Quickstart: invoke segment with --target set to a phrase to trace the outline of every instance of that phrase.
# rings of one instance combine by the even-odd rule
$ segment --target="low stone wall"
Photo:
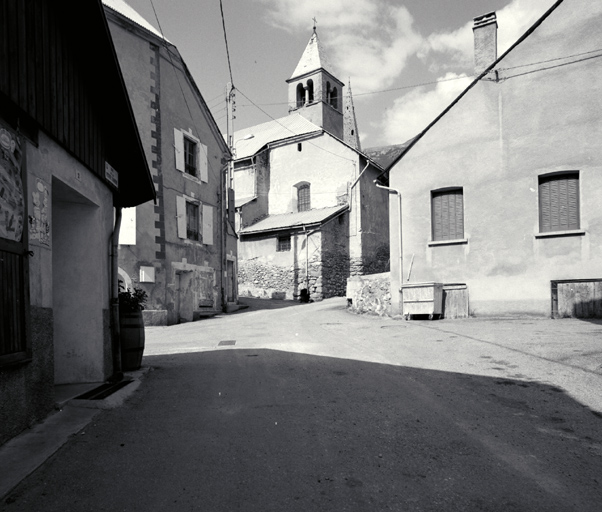
[[[360,314],[370,314],[382,316],[390,315],[391,300],[390,287],[390,272],[375,274],[363,276],[354,276],[348,279],[347,284],[347,291],[348,309],[353,312]]]

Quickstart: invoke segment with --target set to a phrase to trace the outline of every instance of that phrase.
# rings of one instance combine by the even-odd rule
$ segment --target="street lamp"
[[[233,155],[233,157],[236,157],[236,146],[238,142],[245,140],[249,140],[253,138],[254,138],[254,134],[252,134],[250,133],[241,138],[236,140],[234,144],[232,149]]]

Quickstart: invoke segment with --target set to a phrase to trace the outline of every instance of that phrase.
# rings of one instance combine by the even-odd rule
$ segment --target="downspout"
[[[303,225],[303,229],[305,234],[306,256],[306,288],[309,295],[309,242],[308,244],[309,233],[307,230],[305,225]]]
[[[376,180],[373,180],[377,188],[381,188],[387,190],[391,193],[395,193],[398,197],[398,209],[399,213],[398,220],[398,240],[399,262],[399,280],[400,286],[399,290],[402,294],[403,276],[403,263],[402,240],[402,198],[401,193],[399,190],[382,185]],[[403,314],[403,299],[400,305],[401,311],[402,316]]]
[[[227,256],[228,208],[234,205],[227,205],[227,195],[229,191],[227,187],[230,177],[230,159],[223,166],[220,172],[220,187],[221,209],[221,214],[222,222],[220,223],[221,237],[220,243],[221,261],[220,281],[221,297],[221,307],[223,312],[227,313],[227,299],[225,287],[224,288],[225,275],[227,271]]]
[[[111,268],[110,277],[110,313],[112,345],[113,375],[110,380],[119,381],[123,378],[121,357],[120,340],[119,311],[119,292],[118,269],[118,245],[121,221],[122,219],[122,210],[121,206],[115,206],[115,215],[114,228],[110,238],[110,264]]]

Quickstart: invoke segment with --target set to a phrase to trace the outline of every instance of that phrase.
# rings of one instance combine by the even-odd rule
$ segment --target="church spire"
[[[308,73],[322,69],[326,70],[330,72],[332,67],[329,62],[321,43],[318,37],[315,24],[314,23],[313,32],[302,56],[289,80],[299,77]]]
[[[289,91],[289,113],[299,114],[336,137],[342,140],[344,135],[343,124],[343,92],[344,84],[332,74],[332,68],[321,45],[314,23],[314,30],[306,47],[291,77],[287,80]]]
[[[343,121],[344,125],[344,142],[345,142],[359,151],[361,150],[359,135],[353,101],[351,86],[349,77],[347,87],[347,93],[345,99],[344,111],[343,115],[344,119]]]

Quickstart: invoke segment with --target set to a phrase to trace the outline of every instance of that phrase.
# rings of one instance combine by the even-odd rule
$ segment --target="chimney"
[[[474,46],[475,74],[479,75],[482,72],[497,59],[497,24],[495,12],[491,12],[474,18],[473,32],[474,34]]]

